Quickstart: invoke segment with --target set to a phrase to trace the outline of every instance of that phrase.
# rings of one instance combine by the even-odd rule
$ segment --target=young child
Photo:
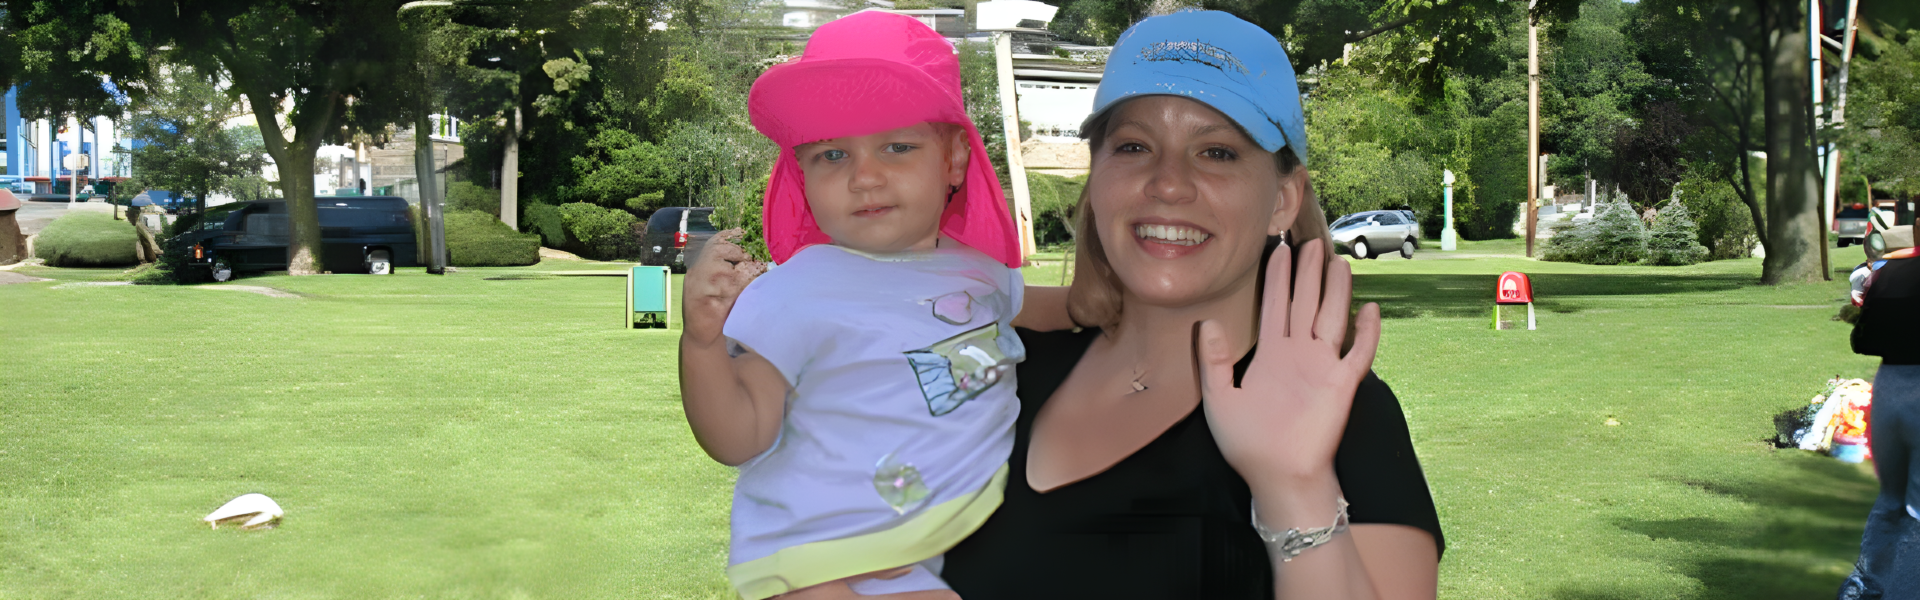
[[[1013,326],[1067,327],[1064,287],[1047,291],[1047,318],[1020,314],[1025,294],[1016,235],[995,173],[962,101],[958,62],[952,45],[918,20],[889,12],[860,12],[818,28],[800,58],[769,68],[750,92],[753,125],[782,148],[765,196],[765,239],[778,268],[766,272],[720,236],[696,260],[686,280],[686,326],[681,343],[681,386],[686,415],[699,443],[715,460],[740,467],[734,498],[728,576],[744,599],[756,600],[855,575],[887,571],[891,579],[873,578],[853,585],[861,595],[925,591],[927,597],[956,597],[938,577],[941,554],[975,530],[1000,503],[1018,408],[1012,367],[1025,356]]]

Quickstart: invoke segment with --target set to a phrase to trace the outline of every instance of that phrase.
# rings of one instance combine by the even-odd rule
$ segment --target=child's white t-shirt
[[[807,562],[780,551],[816,542],[862,538],[858,555],[879,551],[899,541],[881,533],[924,516],[951,519],[939,507],[966,503],[998,505],[998,497],[979,499],[1009,457],[1018,407],[1012,366],[1026,357],[1011,322],[1022,303],[1023,284],[1020,273],[971,248],[942,239],[943,247],[928,251],[873,256],[833,245],[811,245],[752,282],[736,301],[723,331],[732,343],[761,355],[777,367],[792,387],[779,437],[766,452],[741,465],[734,495],[729,564],[784,562],[790,568]],[[924,519],[911,530],[928,530]],[[953,537],[952,525],[941,536]]]

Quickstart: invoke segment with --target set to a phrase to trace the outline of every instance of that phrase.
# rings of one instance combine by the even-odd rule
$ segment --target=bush
[[[1685,206],[1676,201],[1671,201],[1658,211],[1653,227],[1647,239],[1647,262],[1656,265],[1690,265],[1701,261],[1708,255],[1708,249],[1698,243],[1697,226],[1689,216]]]
[[[193,263],[192,258],[193,244],[180,235],[196,228],[201,221],[202,214],[187,212],[168,223],[158,241],[162,251],[158,261],[151,269],[135,273],[132,279],[133,283],[143,285],[184,284],[200,283],[208,279],[210,271]]]
[[[1033,215],[1036,244],[1043,247],[1069,242],[1072,238],[1072,215],[1086,182],[1086,174],[1070,178],[1038,173],[1028,173]]]
[[[482,211],[450,212],[444,216],[444,224],[449,263],[454,266],[528,266],[539,262],[539,236],[517,233],[493,216]]]
[[[759,261],[769,261],[771,256],[764,239],[762,196],[769,178],[763,176],[757,181],[737,186],[729,186],[714,196],[718,199],[711,220],[714,225],[722,230],[738,228],[744,232],[735,242],[750,256]]]
[[[1623,201],[1598,204],[1594,219],[1577,226],[1555,225],[1553,238],[1548,238],[1543,256],[1545,260],[1606,265],[1636,263],[1647,257],[1648,231],[1630,204]]]
[[[457,181],[448,184],[444,206],[448,213],[471,211],[483,212],[492,215],[497,219],[500,215],[501,201],[499,191],[483,187],[469,182]]]
[[[61,267],[125,266],[140,263],[136,252],[137,236],[130,223],[115,219],[111,214],[88,212],[77,212],[59,218],[45,228],[35,239],[35,253],[49,265]]]
[[[555,248],[565,245],[567,240],[564,220],[560,212],[556,207],[546,204],[530,204],[524,206],[522,223],[527,233],[532,233],[540,236],[545,246]]]
[[[590,203],[576,202],[560,205],[559,210],[567,233],[589,257],[601,260],[629,258],[637,254],[639,244],[634,238],[633,227],[637,220],[632,214],[622,210],[604,208]]]

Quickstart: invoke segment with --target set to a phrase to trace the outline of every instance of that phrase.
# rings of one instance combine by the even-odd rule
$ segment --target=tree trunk
[[[1824,276],[1820,253],[1826,234],[1820,230],[1817,206],[1819,183],[1809,134],[1810,71],[1805,20],[1796,0],[1768,0],[1763,4],[1772,40],[1764,74],[1764,108],[1767,154],[1767,207],[1770,243],[1763,263],[1762,284],[1822,281]]]
[[[308,143],[294,143],[287,146],[284,161],[279,164],[280,185],[287,205],[289,226],[288,271],[290,275],[313,275],[322,273],[320,229],[317,220],[317,207],[314,195],[314,170],[317,145]]]
[[[522,126],[520,108],[516,105],[507,124],[504,155],[501,172],[500,190],[501,194],[500,217],[503,223],[517,231],[518,204],[517,199],[518,186],[519,150],[518,140]]]
[[[414,131],[416,174],[417,187],[422,216],[427,220],[427,230],[430,246],[428,268],[429,273],[443,274],[446,266],[446,255],[444,247],[443,214],[436,178],[435,155],[431,134],[432,120],[427,108],[423,107],[416,114]]]

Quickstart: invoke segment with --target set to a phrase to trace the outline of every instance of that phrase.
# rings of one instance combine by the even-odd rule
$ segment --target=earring
[[[960,188],[956,185],[950,185],[949,195],[947,199],[948,202],[951,202],[953,198],[957,193]]]

